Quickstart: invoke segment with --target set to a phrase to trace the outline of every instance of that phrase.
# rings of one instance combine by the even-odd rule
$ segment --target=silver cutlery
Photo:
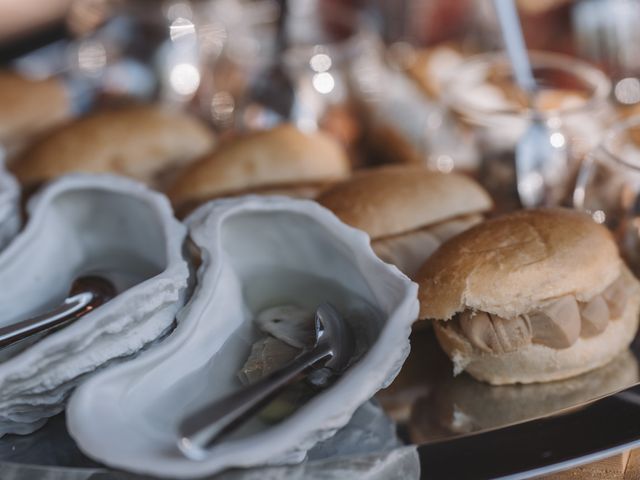
[[[563,187],[568,179],[568,155],[565,138],[559,130],[560,118],[546,118],[537,108],[535,98],[539,88],[534,77],[516,8],[513,0],[493,0],[509,58],[511,62],[516,82],[521,89],[529,95],[529,125],[517,143],[515,157],[517,189],[522,205],[527,208],[556,204],[561,201]]]
[[[196,460],[204,458],[207,454],[207,448],[224,434],[235,429],[263,407],[288,385],[306,378],[309,382],[318,386],[324,386],[328,374],[339,374],[347,368],[355,354],[355,338],[350,326],[331,304],[323,303],[317,309],[315,319],[315,328],[316,340],[313,347],[303,351],[291,363],[244,388],[204,406],[184,419],[178,427],[178,447],[186,457]],[[324,373],[313,375],[321,368]]]
[[[0,328],[0,348],[7,347],[32,336],[50,331],[56,328],[64,326],[80,318],[108,301],[115,296],[116,292],[115,288],[111,282],[99,276],[85,276],[77,278],[73,283],[68,296],[61,305],[50,311],[26,320],[20,321]]]

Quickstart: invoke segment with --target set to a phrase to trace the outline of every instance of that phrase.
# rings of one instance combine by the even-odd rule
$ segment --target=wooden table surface
[[[539,477],[539,480],[640,480],[640,449],[627,452],[625,452],[600,461],[555,474]]]

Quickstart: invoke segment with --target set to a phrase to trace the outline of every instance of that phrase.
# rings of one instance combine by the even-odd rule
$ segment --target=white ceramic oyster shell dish
[[[228,468],[301,462],[312,445],[331,436],[350,419],[357,408],[393,380],[409,352],[409,333],[418,312],[417,286],[395,268],[379,260],[370,248],[368,235],[341,223],[333,214],[314,202],[280,197],[247,197],[209,202],[187,218],[190,235],[202,256],[197,285],[187,306],[179,314],[178,328],[162,344],[132,361],[112,367],[88,380],[74,392],[67,410],[67,428],[84,453],[112,467],[170,478],[193,478],[212,474]],[[238,373],[248,356],[253,342],[260,337],[254,322],[255,313],[275,305],[292,302],[312,308],[327,300],[333,303],[366,343],[366,353],[327,389],[316,395],[281,422],[269,427],[254,418],[239,431],[214,446],[204,460],[196,461],[184,457],[177,448],[177,424],[188,413],[241,387]]]
[[[20,195],[20,189],[17,180],[4,168],[4,162],[0,158],[0,250],[7,245],[18,232],[20,225],[20,213],[19,209]]]
[[[47,418],[62,411],[71,389],[86,375],[114,360],[132,355],[173,327],[177,311],[184,305],[189,277],[189,267],[182,254],[186,230],[174,217],[167,199],[136,182],[115,176],[72,175],[52,183],[28,203],[29,220],[24,228],[0,255],[0,327],[26,319],[60,305],[75,277],[89,273],[98,274],[113,282],[119,294],[110,301],[71,324],[36,341],[24,341],[0,351],[0,433],[29,433],[44,424]]]

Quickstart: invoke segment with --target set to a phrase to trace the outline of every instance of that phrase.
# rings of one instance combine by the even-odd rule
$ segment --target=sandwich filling
[[[630,291],[621,275],[607,289],[587,302],[580,302],[572,295],[561,296],[542,307],[511,319],[506,319],[494,314],[481,311],[466,310],[459,314],[450,322],[439,321],[440,328],[452,328],[476,348],[486,353],[497,354],[512,352],[531,344],[539,344],[556,349],[570,348],[580,337],[587,338],[600,334],[606,329],[610,320],[615,321],[623,315]]]
[[[379,258],[388,263],[395,265],[409,277],[413,278],[423,264],[439,247],[442,243],[465,230],[482,221],[482,216],[478,214],[461,216],[419,229],[396,235],[384,237],[373,240],[371,244],[374,251]]]

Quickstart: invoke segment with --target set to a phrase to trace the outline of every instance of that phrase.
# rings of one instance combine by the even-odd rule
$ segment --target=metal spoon
[[[300,379],[302,374],[311,367],[317,368],[322,367],[335,374],[342,372],[349,364],[355,353],[355,339],[351,329],[345,320],[330,303],[323,303],[318,308],[315,319],[316,339],[314,347],[303,352],[286,366],[242,389],[209,404],[186,417],[178,427],[179,438],[177,445],[184,455],[195,460],[204,458],[207,452],[206,448],[212,444],[223,435],[241,424],[264,406],[285,387]],[[307,375],[308,380],[314,380]]]
[[[517,189],[522,205],[526,208],[555,204],[561,201],[563,187],[568,179],[568,157],[565,138],[559,130],[559,119],[546,120],[544,116],[536,107],[535,98],[539,88],[534,78],[516,8],[513,0],[494,0],[494,4],[517,84],[529,97],[530,125],[517,143],[515,155]]]
[[[94,276],[86,276],[77,278],[73,283],[69,295],[60,306],[44,314],[0,328],[0,348],[7,347],[27,338],[68,324],[78,319],[108,301],[116,295],[116,290],[112,283],[102,277]]]

